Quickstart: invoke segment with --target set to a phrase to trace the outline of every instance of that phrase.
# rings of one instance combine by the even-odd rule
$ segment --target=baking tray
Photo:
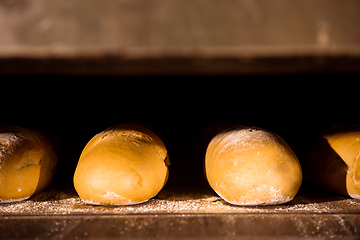
[[[229,204],[216,195],[209,187],[204,185],[195,187],[177,186],[171,185],[166,187],[157,196],[145,203],[131,206],[97,206],[86,204],[79,198],[73,189],[59,185],[52,187],[28,200],[16,203],[0,204],[0,239],[113,239],[117,238],[126,239],[185,239],[189,238],[206,239],[301,239],[309,238],[326,239],[360,239],[360,200],[352,199],[341,196],[331,195],[310,190],[301,190],[293,201],[286,204],[273,206],[236,206]]]

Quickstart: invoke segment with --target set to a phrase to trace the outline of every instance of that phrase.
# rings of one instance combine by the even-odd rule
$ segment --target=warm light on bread
[[[216,193],[229,203],[239,205],[268,205],[279,204],[291,201],[297,193],[300,187],[302,180],[302,171],[298,159],[288,145],[278,136],[268,131],[259,128],[240,126],[239,127],[231,128],[221,132],[212,139],[207,148],[205,160],[205,168],[207,180]]]
[[[308,178],[317,185],[329,191],[350,196],[354,198],[360,199],[360,126],[335,126],[325,131],[318,144],[318,149],[315,150],[308,155]]]
[[[144,202],[155,196],[162,189],[166,182],[168,177],[168,167],[169,163],[167,151],[164,144],[158,136],[148,129],[138,125],[130,124],[125,124],[112,127],[98,134],[91,139],[85,147],[80,157],[74,176],[74,186],[80,197],[87,203],[94,204],[129,205]]]
[[[23,200],[41,191],[50,184],[54,177],[57,160],[57,157],[52,148],[52,145],[49,139],[42,134],[38,132],[24,128],[11,126],[0,126],[0,202],[9,202]]]

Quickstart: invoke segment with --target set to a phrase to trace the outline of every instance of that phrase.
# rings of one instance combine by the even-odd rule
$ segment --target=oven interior
[[[360,18],[358,1],[283,1],[240,0],[219,2],[215,1],[102,1],[98,0],[65,2],[53,1],[16,1],[0,2],[0,19],[6,19],[8,24],[0,24],[0,66],[1,92],[0,125],[16,125],[40,130],[52,139],[59,158],[56,178],[47,189],[25,201],[0,205],[0,239],[153,239],[157,238],[176,239],[196,238],[201,239],[300,239],[308,238],[329,239],[360,239],[360,201],[320,190],[304,177],[301,189],[293,201],[279,206],[232,206],[217,196],[204,178],[203,161],[207,144],[219,128],[234,125],[244,125],[260,127],[276,133],[286,141],[302,163],[319,136],[326,128],[339,124],[359,124],[357,80],[360,72]],[[73,175],[82,149],[94,135],[117,123],[134,122],[148,126],[160,136],[168,149],[171,163],[168,182],[159,194],[144,204],[120,207],[87,205],[79,199],[73,186]]]

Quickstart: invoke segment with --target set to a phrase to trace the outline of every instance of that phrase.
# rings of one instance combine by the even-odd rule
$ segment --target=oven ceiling
[[[340,73],[360,73],[360,2],[356,0],[272,0],[224,0],[220,2],[215,0],[151,0],[147,1],[137,0],[89,0],[85,2],[80,0],[67,1],[47,0],[13,0],[0,2],[0,74],[7,74],[124,75],[204,74],[208,75],[251,74]]]

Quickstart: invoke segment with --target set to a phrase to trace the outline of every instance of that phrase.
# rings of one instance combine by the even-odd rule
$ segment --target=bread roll
[[[309,181],[329,191],[350,196],[354,198],[360,199],[360,126],[336,126],[326,130],[326,131],[322,136],[318,143],[318,148],[308,155],[308,161],[307,174]]]
[[[56,165],[57,161],[57,157],[53,150],[50,140],[42,134],[38,132],[24,128],[11,126],[0,126],[0,202],[9,202],[23,200],[41,191],[50,184],[55,174]]]
[[[292,200],[299,190],[302,180],[302,172],[299,161],[289,146],[278,136],[268,131],[258,128],[253,127],[237,126],[223,131],[214,137],[209,144],[206,152],[205,161],[205,168],[207,180],[216,193],[226,201],[232,204],[239,205],[270,205],[286,203]]]
[[[167,151],[161,139],[151,131],[141,126],[132,124],[125,124],[112,127],[94,136],[84,148],[79,160],[74,176],[74,185],[77,192],[84,201],[91,204],[98,204],[125,205],[138,204],[146,201],[155,196],[162,189],[166,182],[168,177],[168,169],[169,161]]]

